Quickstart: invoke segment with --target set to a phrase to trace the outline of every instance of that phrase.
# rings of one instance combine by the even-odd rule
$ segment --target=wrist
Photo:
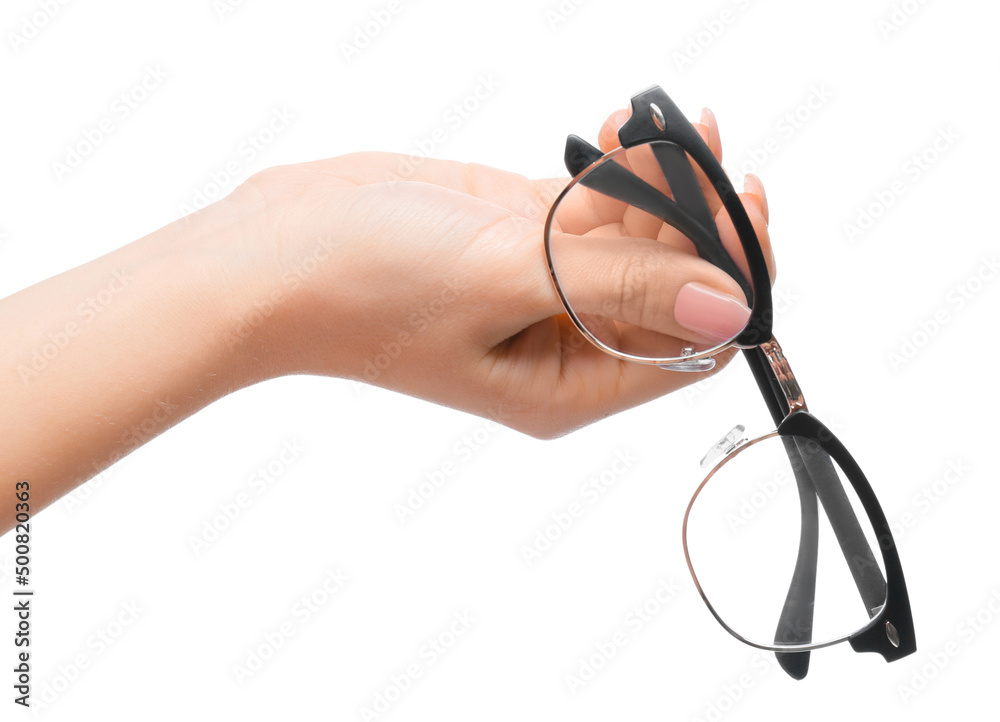
[[[266,295],[266,282],[254,253],[256,231],[240,205],[223,200],[167,226],[121,250],[142,260],[138,263],[163,301],[158,316],[164,334],[179,355],[192,363],[192,367],[179,372],[205,376],[200,383],[216,387],[210,401],[234,390],[280,375],[268,351],[272,343],[271,315],[261,312],[261,301]]]
[[[341,197],[331,192],[324,197],[322,222],[316,222],[316,207],[302,207],[294,191],[300,184],[275,173],[280,169],[268,169],[241,186],[232,195],[218,204],[211,244],[221,247],[220,255],[228,257],[225,275],[230,309],[219,331],[232,363],[242,369],[250,383],[283,375],[305,373],[343,376],[350,366],[351,342],[343,337],[343,329],[351,329],[350,299],[358,299],[350,277],[340,276],[339,269],[356,267],[342,262],[348,250],[342,242]],[[279,170],[293,174],[295,166]]]
[[[0,470],[9,478],[31,478],[38,509],[191,414],[232,391],[268,377],[271,369],[255,360],[253,346],[226,345],[226,335],[244,316],[252,275],[230,257],[236,251],[229,235],[237,225],[229,209],[221,205],[177,222],[102,257],[20,291],[0,303],[0,315],[6,328],[21,329],[0,352],[5,367],[12,370],[3,386],[6,412],[0,420],[0,435],[7,441],[0,453]],[[73,430],[70,434],[52,433],[59,428]]]

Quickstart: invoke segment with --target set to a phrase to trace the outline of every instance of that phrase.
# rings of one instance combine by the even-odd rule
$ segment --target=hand
[[[356,379],[485,416],[537,437],[552,437],[698,381],[706,375],[673,372],[616,359],[588,343],[569,322],[551,282],[542,250],[543,223],[552,201],[567,181],[563,179],[535,181],[488,167],[378,153],[361,153],[323,161],[273,168],[256,175],[230,197],[250,230],[234,252],[257,259],[247,269],[254,304],[270,314],[244,340],[236,330],[229,337],[263,363],[263,376],[308,372]],[[766,202],[756,177],[741,198],[770,260]],[[691,280],[726,290],[734,282],[709,264],[694,258]],[[605,153],[617,145],[617,132],[629,111],[612,113],[599,134],[599,144]],[[722,157],[718,128],[708,112],[696,126],[717,157]],[[597,296],[616,281],[609,274],[594,283]],[[717,370],[734,356],[731,350],[718,357]],[[704,338],[704,330],[694,324],[689,338]],[[670,318],[668,331],[684,333]]]
[[[0,494],[11,496],[17,480],[30,480],[35,512],[199,409],[244,386],[284,374],[315,373],[362,380],[481,415],[537,437],[552,437],[705,378],[618,360],[586,342],[569,322],[549,278],[542,247],[544,218],[566,179],[537,181],[481,166],[364,152],[320,162],[274,168],[254,176],[225,199],[100,258],[39,283],[0,301],[0,367],[9,370],[0,380],[6,411],[0,418]],[[751,192],[740,196],[769,258],[766,203],[758,181],[751,181]],[[601,149],[610,151],[626,110],[611,115],[600,134]],[[692,277],[726,289],[729,278],[704,262]],[[717,156],[721,153],[718,132],[709,114],[698,127]],[[595,296],[619,282],[611,273],[595,275]],[[681,298],[683,286],[647,293],[649,299]],[[0,534],[14,526],[13,508],[0,513]],[[717,356],[720,369],[735,352]],[[671,328],[679,334],[688,334],[682,323]]]

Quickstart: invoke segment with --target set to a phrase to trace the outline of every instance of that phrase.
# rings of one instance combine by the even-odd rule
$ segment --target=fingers
[[[769,235],[769,210],[765,191],[761,180],[755,174],[746,174],[744,182],[745,192],[740,196],[752,222],[763,252],[769,271],[772,285],[776,278],[776,263]]]
[[[650,184],[672,197],[666,180],[652,154],[638,148],[629,150],[617,157],[617,161]],[[631,115],[631,106],[627,108],[615,111],[604,122],[598,136],[600,149],[606,154],[620,146],[618,134],[621,128]],[[710,109],[703,108],[699,122],[692,122],[692,125],[709,148],[717,160],[721,162],[722,150],[720,135],[716,118]],[[710,212],[714,216],[722,205],[719,196],[700,167],[692,163],[696,179],[708,204]]]
[[[633,190],[635,200],[641,207],[611,198],[602,192],[617,193],[632,175],[627,173],[624,181],[618,177],[616,160],[612,160],[591,171],[590,179],[575,184],[552,212],[552,231],[581,236],[588,236],[656,239],[660,243],[697,257],[699,248],[706,252],[706,247],[720,243],[747,279],[751,276],[744,249],[728,211],[718,205],[713,219],[718,231],[718,240],[705,236],[681,214],[676,213],[677,206],[653,191],[643,192],[638,188]],[[758,243],[773,279],[774,264],[762,198],[755,193],[742,193],[738,197],[751,223],[756,238],[750,243]],[[656,196],[665,202],[657,205]]]
[[[631,115],[631,107],[630,105],[625,108],[614,111],[605,121],[600,130],[598,136],[598,144],[603,153],[607,153],[621,145],[618,136],[618,132]]]
[[[754,174],[747,174],[744,179],[744,185],[745,193],[754,195],[758,198],[764,220],[769,224],[769,211],[765,191],[762,182],[759,177]]]
[[[656,219],[597,194],[590,194],[570,200],[589,206],[594,217],[590,219],[590,229],[622,222],[625,234],[657,237],[656,233],[650,234],[650,228]],[[775,275],[775,262],[767,228],[769,219],[768,209],[763,185],[758,177],[748,174],[745,184],[745,193],[738,194],[753,225],[773,282]],[[724,245],[745,275],[749,278],[749,271],[745,255],[728,214],[722,209],[721,200],[704,173],[697,165],[692,164],[700,187],[717,222]],[[651,154],[637,149],[630,149],[618,157],[621,163],[648,183],[669,195],[670,191],[662,174]],[[607,153],[619,146],[618,131],[631,115],[631,106],[615,111],[606,119],[599,134],[599,143],[602,151]],[[692,123],[717,159],[722,162],[722,146],[718,124],[714,114],[708,107],[701,111],[700,122]],[[671,229],[664,229],[663,233],[670,235],[669,239],[660,238],[676,247],[694,251],[692,244]],[[586,231],[566,227],[563,231],[581,233]],[[571,210],[567,207],[562,217],[568,218]]]
[[[721,163],[722,159],[722,145],[717,121],[712,111],[706,107],[701,110],[700,124],[694,124],[695,129],[699,132],[717,160]]]

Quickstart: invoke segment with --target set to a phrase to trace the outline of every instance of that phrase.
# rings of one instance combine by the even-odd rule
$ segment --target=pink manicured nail
[[[678,324],[709,339],[720,343],[728,341],[738,335],[744,327],[751,313],[750,309],[738,299],[698,282],[691,282],[683,286],[678,293],[674,308],[674,317]]]

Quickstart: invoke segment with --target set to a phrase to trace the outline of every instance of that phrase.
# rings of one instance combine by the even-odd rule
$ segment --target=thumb
[[[732,339],[742,330],[750,316],[742,291],[734,279],[707,261],[667,244],[649,238],[585,236],[557,233],[551,236],[550,249],[553,267],[561,293],[566,302],[591,333],[611,347],[639,355],[678,356],[686,341],[714,346]]]

